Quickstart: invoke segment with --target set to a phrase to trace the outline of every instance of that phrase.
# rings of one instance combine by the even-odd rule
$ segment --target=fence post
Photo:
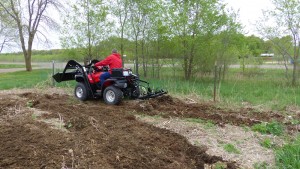
[[[56,61],[52,60],[52,77],[54,75],[55,71],[55,62]],[[53,88],[55,86],[55,82],[53,77],[52,79],[52,84]]]

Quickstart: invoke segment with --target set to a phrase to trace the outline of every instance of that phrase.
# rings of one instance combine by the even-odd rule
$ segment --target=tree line
[[[64,20],[60,30],[60,38],[63,48],[74,49],[80,49],[83,61],[97,57],[107,55],[112,48],[118,48],[123,59],[130,58],[134,60],[136,73],[146,76],[150,73],[154,76],[159,77],[161,68],[167,59],[169,64],[181,67],[184,73],[184,79],[190,79],[196,74],[203,74],[211,72],[216,65],[221,68],[219,72],[225,74],[227,66],[239,58],[243,60],[248,57],[258,57],[262,53],[275,53],[281,56],[285,61],[294,60],[292,84],[296,84],[298,76],[297,61],[299,57],[299,38],[298,34],[300,17],[299,0],[272,0],[275,8],[264,12],[264,20],[257,24],[258,29],[262,36],[261,38],[254,36],[245,36],[241,25],[238,21],[238,14],[226,7],[226,5],[217,0],[107,0],[76,0],[64,4],[57,0],[29,0],[25,2],[18,0],[0,0],[1,27],[5,28],[19,37],[1,33],[1,39],[7,39],[7,37],[15,37],[9,40],[17,39],[22,49],[25,58],[26,70],[31,71],[31,56],[33,39],[38,35],[45,38],[42,29],[46,27],[57,28],[58,26],[50,16],[51,10],[58,10]],[[274,25],[264,25],[268,19],[277,20]],[[0,45],[4,46],[10,44],[4,40]]]

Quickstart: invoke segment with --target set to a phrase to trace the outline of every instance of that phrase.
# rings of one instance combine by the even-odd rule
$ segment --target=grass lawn
[[[8,73],[0,73],[0,80],[1,78],[0,86],[0,90],[6,89],[19,88],[31,88],[40,83],[47,80],[51,75],[51,70],[43,69],[41,70],[34,70],[30,72],[25,71],[21,71]]]
[[[18,68],[25,68],[25,65],[13,64],[0,64],[0,69],[5,69]]]

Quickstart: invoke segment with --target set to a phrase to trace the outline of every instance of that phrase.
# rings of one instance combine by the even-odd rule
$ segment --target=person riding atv
[[[112,71],[114,69],[118,68],[122,68],[122,60],[120,55],[116,49],[113,49],[112,52],[112,54],[108,56],[103,60],[96,63],[95,64],[94,66],[98,68],[101,71],[103,66],[108,66],[110,71],[102,73],[99,78],[100,82],[99,83],[99,87],[101,88],[105,80],[111,77]]]
[[[75,80],[77,83],[75,87],[74,92],[75,97],[82,101],[95,98],[103,98],[106,104],[115,105],[120,104],[123,98],[136,99],[145,99],[154,98],[162,95],[167,94],[167,91],[160,89],[153,90],[150,86],[148,82],[140,79],[139,76],[134,74],[130,68],[116,68],[116,66],[122,67],[122,62],[118,53],[114,49],[112,54],[102,61],[95,60],[91,60],[88,65],[82,65],[74,60],[69,60],[64,69],[63,72],[59,72],[53,75],[56,82],[60,82],[72,80]],[[101,75],[108,73],[110,77],[105,80],[102,80]],[[110,65],[109,69],[106,65]],[[99,86],[100,81],[102,85]],[[99,65],[101,66],[99,70]]]

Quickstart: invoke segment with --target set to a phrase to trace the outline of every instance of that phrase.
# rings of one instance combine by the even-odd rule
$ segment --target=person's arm
[[[112,59],[111,58],[109,55],[108,57],[101,61],[96,63],[95,66],[105,66],[110,64]]]

